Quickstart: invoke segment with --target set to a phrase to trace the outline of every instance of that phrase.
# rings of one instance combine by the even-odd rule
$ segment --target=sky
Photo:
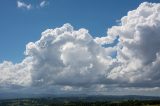
[[[21,2],[25,2],[24,3],[33,5],[33,8],[29,9],[23,8],[18,8],[17,4],[18,0],[2,0],[1,2],[0,11],[1,15],[0,22],[0,37],[1,35],[0,44],[0,62],[3,62],[5,60],[10,60],[15,63],[20,62],[24,57],[25,44],[31,41],[35,41],[41,36],[41,32],[49,28],[54,28],[62,25],[65,23],[71,23],[76,29],[83,28],[81,27],[88,29],[92,36],[105,36],[106,34],[107,29],[114,25],[118,24],[117,23],[116,21],[120,19],[122,16],[126,15],[128,11],[135,9],[140,3],[144,2],[144,0],[136,0],[132,1],[124,0],[119,1],[115,0],[100,0],[102,1],[96,0],[60,0],[50,0],[46,1],[47,3],[48,4],[43,7],[38,7],[43,0],[25,0]],[[160,0],[150,0],[153,2],[157,2]],[[6,45],[6,41],[11,42],[7,44]]]
[[[118,0],[41,0],[2,0],[0,4],[0,54],[0,94],[11,92],[18,93],[20,92],[42,94],[85,94],[126,95],[134,94],[135,95],[153,95],[155,96],[160,95],[160,78],[159,80],[160,72],[159,68],[160,60],[159,56],[160,54],[160,36],[159,32],[160,24],[160,7],[159,0]]]

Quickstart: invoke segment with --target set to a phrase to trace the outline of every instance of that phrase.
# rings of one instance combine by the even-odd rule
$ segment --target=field
[[[17,99],[0,100],[0,106],[160,106],[160,100],[108,100],[108,101],[104,99],[105,100],[101,100],[98,98],[96,102],[96,98],[92,99],[82,98],[77,98],[71,97],[73,98],[39,98]]]

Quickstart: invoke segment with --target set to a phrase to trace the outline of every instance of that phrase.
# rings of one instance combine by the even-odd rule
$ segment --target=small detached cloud
[[[20,8],[21,8],[29,10],[33,7],[32,6],[31,4],[26,4],[25,2],[21,1],[17,1],[17,7]]]
[[[34,9],[43,8],[47,6],[48,4],[49,6],[49,1],[45,0],[42,1],[37,4],[27,3],[25,1],[19,0],[17,2],[17,7],[23,9],[29,10]]]
[[[43,0],[45,1],[40,2],[39,6],[42,8],[47,6],[49,3],[50,2]]]

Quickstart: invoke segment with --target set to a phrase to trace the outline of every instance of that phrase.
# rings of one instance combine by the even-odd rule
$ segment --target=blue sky
[[[3,62],[5,60],[10,60],[14,62],[19,62],[23,59],[24,55],[25,46],[28,42],[33,41],[35,41],[40,38],[41,35],[40,35],[43,30],[50,28],[55,28],[55,27],[63,25],[65,23],[71,23],[74,27],[76,29],[83,28],[81,27],[88,29],[92,36],[102,36],[106,35],[107,28],[117,24],[116,20],[120,19],[122,16],[126,15],[128,11],[137,8],[137,6],[141,3],[145,1],[146,0],[48,0],[48,5],[42,8],[34,8],[30,10],[23,9],[17,7],[17,0],[1,0],[0,7],[0,58],[0,62]],[[33,5],[37,5],[43,0],[24,0],[24,2],[29,3]],[[160,0],[149,0],[153,2],[157,2]]]

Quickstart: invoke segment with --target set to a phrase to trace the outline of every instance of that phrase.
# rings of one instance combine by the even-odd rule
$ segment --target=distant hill
[[[93,101],[117,101],[121,100],[119,101],[128,100],[160,100],[160,95],[159,97],[157,96],[148,96],[132,95],[108,95],[104,96],[100,95],[87,95],[83,94],[79,95],[60,95],[44,94],[46,95],[42,94],[41,95],[39,94],[18,94],[10,93],[6,94],[0,93],[0,100],[9,99],[18,99],[29,98],[33,98],[37,99],[39,98],[48,99],[52,99],[58,101],[70,100],[75,101],[90,101],[88,102]]]

